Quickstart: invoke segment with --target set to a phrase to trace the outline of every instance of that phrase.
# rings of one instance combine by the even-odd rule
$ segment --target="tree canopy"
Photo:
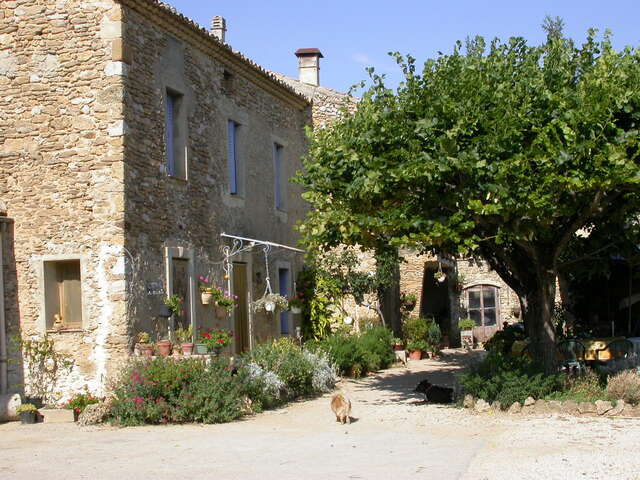
[[[370,71],[373,86],[364,94],[357,111],[327,129],[315,132],[298,181],[306,188],[305,198],[314,206],[300,230],[310,246],[327,247],[343,243],[375,248],[385,243],[453,254],[480,253],[520,297],[526,325],[535,350],[549,370],[552,366],[554,334],[551,319],[558,259],[578,229],[597,223],[622,205],[636,203],[639,183],[640,55],[635,49],[613,50],[608,33],[600,40],[592,30],[581,47],[563,36],[558,28],[548,28],[547,42],[539,46],[529,46],[524,39],[493,40],[489,45],[480,37],[457,44],[452,54],[426,61],[420,73],[413,58],[394,54],[405,76],[396,92],[386,87],[383,78]]]

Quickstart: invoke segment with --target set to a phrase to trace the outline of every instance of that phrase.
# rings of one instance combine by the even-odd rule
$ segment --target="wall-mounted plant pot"
[[[165,305],[161,305],[160,309],[159,316],[164,318],[168,318],[172,316],[172,311],[169,306]]]
[[[172,344],[170,341],[161,341],[163,342],[159,342],[156,344],[158,351],[159,355],[163,356],[165,357],[170,355],[171,354],[171,350]]]
[[[30,411],[28,412],[21,412],[20,415],[21,423],[24,424],[35,424],[37,421],[37,416],[35,411]]]
[[[213,294],[209,292],[202,292],[201,295],[201,301],[203,305],[208,305],[212,303],[213,301]]]
[[[181,346],[182,352],[185,356],[189,356],[193,354],[194,348],[194,343],[182,343]]]

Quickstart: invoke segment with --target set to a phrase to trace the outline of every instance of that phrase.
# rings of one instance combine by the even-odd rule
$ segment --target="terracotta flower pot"
[[[157,346],[158,351],[159,355],[163,356],[165,357],[170,355],[171,354],[171,350],[172,344],[170,341],[164,341],[162,342],[158,342],[156,346]]]
[[[213,299],[213,294],[209,292],[201,292],[201,301],[203,305],[208,305],[212,303]]]
[[[410,359],[413,360],[420,360],[422,357],[423,352],[420,350],[414,350],[410,352]]]
[[[149,344],[138,344],[138,350],[140,355],[142,356],[151,357],[153,353],[153,346]]]
[[[195,343],[183,343],[181,344],[182,352],[185,356],[188,356],[192,355],[194,348]]]
[[[405,349],[404,345],[394,345],[392,350],[401,351]]]

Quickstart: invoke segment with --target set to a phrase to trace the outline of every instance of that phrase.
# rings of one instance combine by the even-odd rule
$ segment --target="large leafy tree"
[[[563,37],[559,28],[549,28],[545,44],[530,47],[523,38],[513,38],[504,44],[495,39],[488,47],[482,37],[468,41],[465,47],[458,43],[452,54],[426,61],[420,74],[413,58],[395,55],[404,73],[404,81],[395,92],[385,86],[383,78],[370,71],[373,85],[364,95],[356,113],[346,117],[331,128],[316,132],[298,179],[308,190],[305,196],[314,206],[301,228],[309,245],[324,248],[342,244],[357,244],[374,249],[386,244],[415,247],[423,251],[482,255],[518,295],[534,352],[549,372],[554,366],[554,332],[552,316],[559,259],[576,231],[616,212],[620,205],[636,202],[639,183],[640,57],[636,50],[613,51],[608,34],[599,40],[592,30],[581,47]]]

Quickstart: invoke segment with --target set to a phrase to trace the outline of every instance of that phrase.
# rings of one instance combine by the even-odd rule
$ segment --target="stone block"
[[[463,402],[463,407],[466,408],[474,408],[475,404],[475,399],[472,395],[468,394],[466,395],[465,396]]]
[[[580,414],[587,415],[592,415],[597,414],[597,409],[595,404],[591,402],[579,402],[578,405],[578,410]]]
[[[623,414],[627,405],[622,399],[619,399],[616,403],[614,407],[608,412],[605,414],[608,416],[617,416]]]
[[[475,412],[480,413],[486,412],[490,410],[491,408],[490,404],[483,399],[478,399],[475,404],[474,409]]]
[[[535,399],[532,399],[534,398],[530,396],[526,398],[524,404],[525,407],[532,406],[535,404]]]
[[[43,423],[74,423],[74,417],[73,410],[67,409],[39,409],[40,413],[43,417]]]
[[[580,413],[579,410],[578,403],[577,403],[573,401],[564,401],[566,402],[562,402],[562,407],[561,412],[567,414],[576,414]]]
[[[522,411],[522,407],[520,403],[521,402],[515,402],[509,407],[508,412],[510,414],[520,414]]]
[[[563,406],[562,402],[553,400],[546,403],[550,412],[555,413],[559,413],[563,412]]]
[[[605,414],[613,409],[613,405],[609,401],[597,400],[595,403],[596,411],[598,415],[603,415]]]
[[[533,406],[533,412],[537,414],[546,414],[550,412],[550,410],[546,401],[542,399],[538,399]]]

